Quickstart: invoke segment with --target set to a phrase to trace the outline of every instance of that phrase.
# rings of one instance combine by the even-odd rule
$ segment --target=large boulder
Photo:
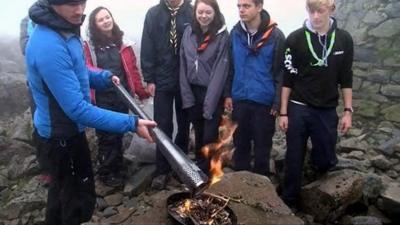
[[[381,198],[378,202],[378,208],[379,208],[384,212],[391,217],[392,217],[398,221],[400,221],[400,183],[394,182],[392,182],[383,190],[381,194]]]
[[[278,196],[274,187],[267,177],[258,175],[248,172],[233,172],[225,175],[221,181],[206,191],[218,195],[223,195],[232,199],[228,205],[234,212],[237,216],[238,224],[265,225],[290,225],[305,224],[302,220],[292,214],[291,211]],[[149,207],[138,209],[129,220],[123,223],[124,225],[133,224],[137,225],[158,224],[173,224],[168,218],[166,206],[166,199],[177,191],[161,191],[149,197],[146,202]]]
[[[305,212],[314,215],[316,221],[332,221],[341,216],[347,207],[348,206],[356,202],[361,198],[363,189],[363,175],[359,172],[351,170],[342,170],[329,173],[320,179],[303,187],[301,191],[301,205]]]

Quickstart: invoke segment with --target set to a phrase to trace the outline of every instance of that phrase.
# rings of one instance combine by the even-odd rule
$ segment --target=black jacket
[[[286,70],[284,76],[283,86],[292,89],[290,100],[301,102],[314,107],[329,108],[337,106],[339,95],[338,88],[352,88],[352,82],[353,42],[349,33],[341,29],[337,28],[337,24],[334,19],[331,28],[325,36],[320,37],[306,26],[295,31],[289,35],[286,42],[285,63]],[[323,49],[318,38],[327,39],[327,49],[329,47],[333,32],[336,31],[336,36],[333,48],[327,59],[327,66],[312,66],[316,61],[308,47],[307,40],[305,33],[307,30],[310,34],[311,40],[316,55],[321,58]]]
[[[179,53],[175,54],[174,50],[169,41],[170,21],[170,13],[165,4],[165,0],[161,0],[159,4],[150,8],[146,15],[145,19],[141,45],[141,67],[145,83],[155,83],[157,91],[176,91],[179,86],[178,77],[179,79]],[[176,21],[177,25],[178,46],[180,46],[181,39],[186,26],[190,24],[192,20],[193,10],[189,0],[185,0],[178,12]]]

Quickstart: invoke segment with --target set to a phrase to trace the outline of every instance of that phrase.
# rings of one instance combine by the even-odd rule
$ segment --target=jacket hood
[[[34,22],[37,24],[44,25],[49,27],[55,30],[72,32],[78,34],[79,34],[79,31],[81,24],[77,25],[69,23],[69,22],[60,16],[54,11],[50,5],[47,0],[39,0],[33,4],[29,10],[29,16],[32,20]],[[84,19],[83,17],[82,22],[83,24]]]
[[[317,34],[317,31],[312,27],[311,22],[309,19],[306,19],[303,24],[303,27],[307,30],[313,33]],[[330,33],[337,28],[337,22],[335,18],[331,17],[330,20],[330,27],[327,33]]]
[[[271,19],[269,13],[265,10],[263,9],[261,13],[261,22],[259,27],[257,31],[257,33],[260,32],[264,33],[266,29],[269,24]],[[248,32],[245,24],[241,19],[236,25],[236,26],[240,26],[243,31]]]

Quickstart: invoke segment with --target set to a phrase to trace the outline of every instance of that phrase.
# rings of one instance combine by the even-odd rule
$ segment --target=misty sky
[[[150,7],[158,3],[161,0],[87,0],[86,14],[90,14],[91,10],[101,5],[109,8],[113,14],[116,21],[129,39],[136,42],[140,41],[145,14]],[[286,35],[300,26],[301,26],[306,16],[305,9],[305,0],[264,0],[264,7],[271,15],[274,20]],[[29,8],[35,0],[16,0],[9,1],[0,8],[0,13],[2,20],[0,27],[0,36],[17,36],[19,33],[19,24],[21,19],[26,15]],[[237,0],[218,0],[221,10],[225,17],[229,30],[238,20],[238,11],[236,6]],[[86,30],[86,24],[84,24],[83,29]]]

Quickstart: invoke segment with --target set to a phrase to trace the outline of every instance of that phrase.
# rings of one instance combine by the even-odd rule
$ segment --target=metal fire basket
[[[160,129],[157,126],[150,131],[157,145],[168,162],[183,183],[195,194],[201,194],[208,185],[208,178],[198,166],[191,160],[188,157],[178,146],[174,144],[170,138]],[[132,97],[122,85],[114,85],[117,91],[131,110],[142,119],[151,120],[151,118],[137,105]]]

